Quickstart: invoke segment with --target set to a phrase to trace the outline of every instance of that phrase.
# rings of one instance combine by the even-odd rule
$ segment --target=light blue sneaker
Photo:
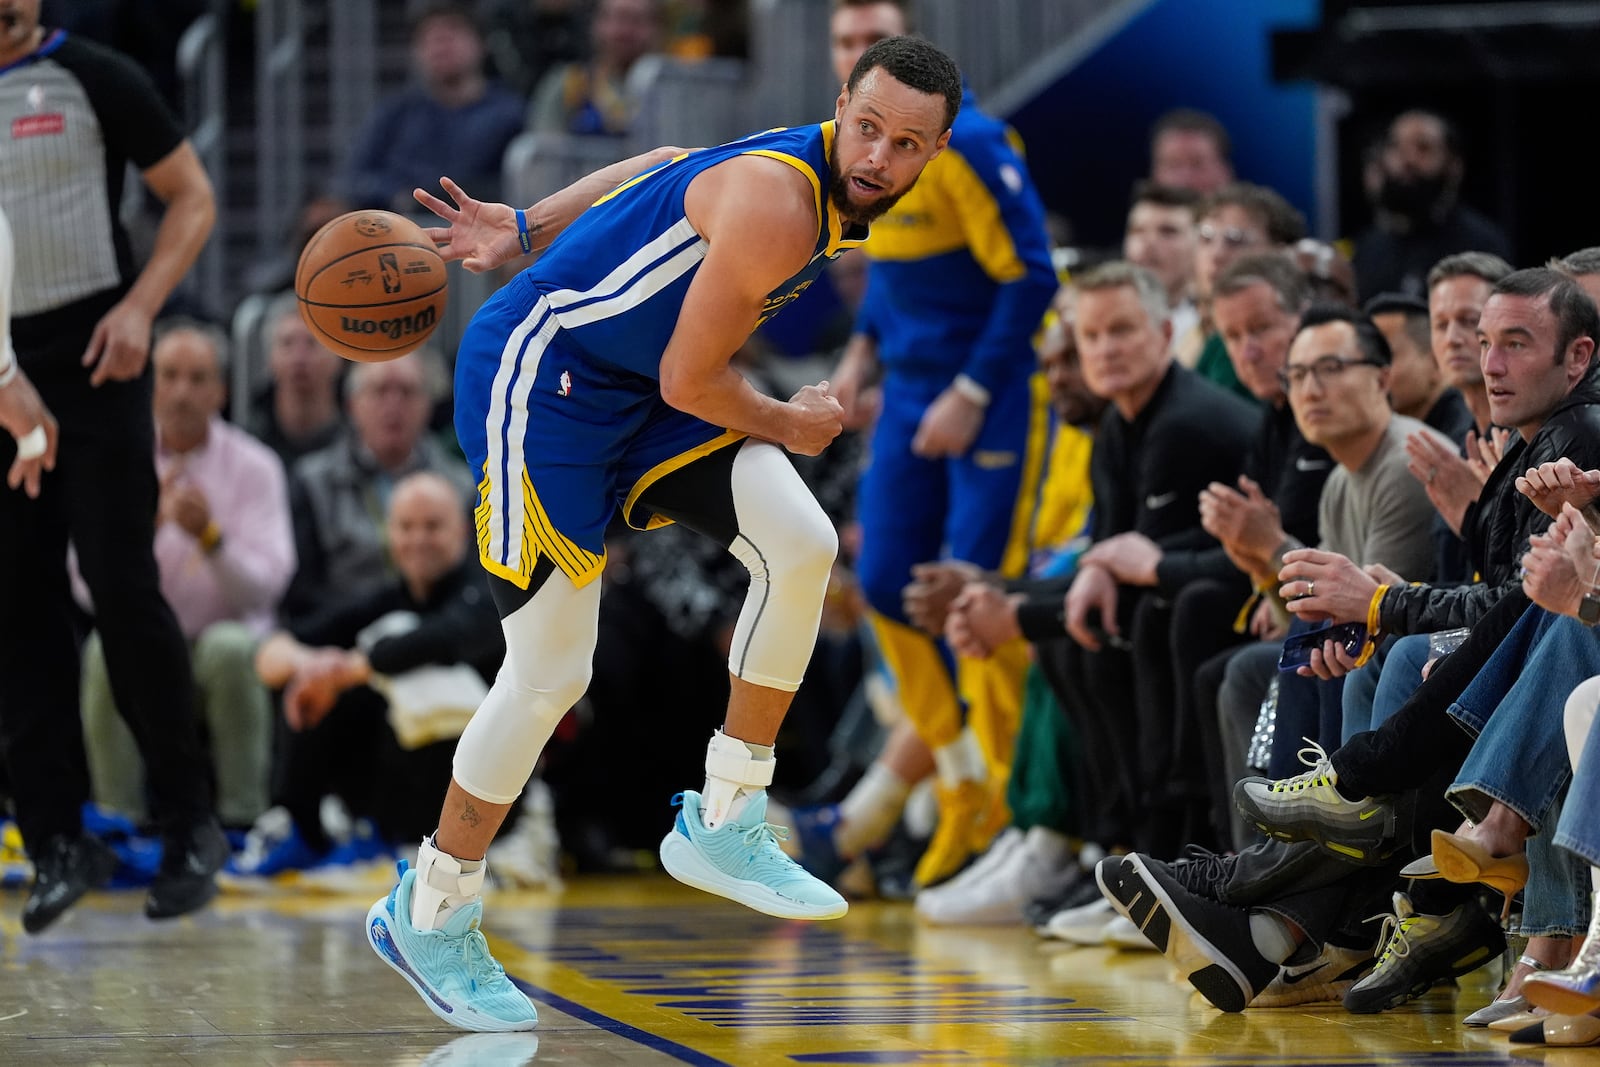
[[[842,917],[848,910],[848,902],[830,886],[810,874],[781,850],[777,840],[788,837],[788,829],[766,823],[767,792],[753,794],[738,821],[727,821],[715,830],[706,830],[701,815],[701,795],[686,790],[672,799],[680,808],[674,827],[665,837],[658,852],[663,866],[675,879],[694,887],[730,899],[764,913],[782,918],[815,920]]]
[[[417,875],[404,860],[399,863],[400,881],[391,893],[373,905],[367,916],[367,939],[379,956],[409,982],[436,1016],[464,1030],[495,1032],[523,1031],[535,1028],[538,1014],[532,1002],[512,983],[491,953],[479,928],[483,905],[477,901],[456,910],[441,930],[420,931],[411,923],[411,891]]]

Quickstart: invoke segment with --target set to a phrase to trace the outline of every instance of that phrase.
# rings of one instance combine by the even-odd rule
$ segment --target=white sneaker
[[[1117,914],[1111,903],[1103,897],[1078,907],[1065,910],[1052,917],[1045,926],[1049,936],[1077,945],[1092,946],[1105,944],[1106,927]]]
[[[917,896],[916,909],[920,917],[934,925],[1021,924],[1026,904],[1036,897],[1059,892],[1066,883],[1078,877],[1076,863],[1054,869],[1041,861],[1023,844],[1009,849],[1002,861],[988,868],[981,879],[971,879],[954,891],[934,896],[927,890]]]
[[[1021,848],[1024,840],[1024,832],[1016,827],[1010,827],[1001,834],[982,855],[964,870],[948,880],[918,892],[916,898],[919,908],[924,899],[936,902],[945,897],[962,892],[964,887],[978,884],[987,879],[992,871],[1009,862],[1013,852]]]
[[[1149,941],[1130,918],[1117,914],[1102,930],[1102,942],[1110,946],[1119,949],[1131,951],[1157,951],[1156,946]]]
[[[1327,943],[1315,956],[1307,960],[1297,959],[1298,953],[1280,967],[1280,974],[1251,1003],[1251,1007],[1282,1007],[1319,1003],[1340,1003],[1352,985],[1372,969],[1375,961],[1372,949],[1351,949]]]
[[[545,888],[558,891],[562,886],[559,871],[559,839],[554,818],[552,797],[548,785],[533,777],[524,791],[519,817],[511,833],[494,841],[489,848],[487,858],[491,878],[502,888]]]

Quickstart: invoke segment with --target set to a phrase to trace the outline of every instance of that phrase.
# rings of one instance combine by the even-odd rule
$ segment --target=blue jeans
[[[1525,897],[1522,932],[1529,936],[1583,933],[1586,927],[1582,904],[1587,895],[1586,871],[1568,854],[1556,851],[1551,835],[1540,832],[1552,819],[1571,774],[1564,730],[1564,708],[1568,696],[1579,683],[1600,672],[1600,642],[1593,631],[1574,620],[1537,610],[1526,613],[1450,712],[1465,724],[1482,723],[1476,743],[1447,795],[1469,818],[1480,822],[1493,802],[1499,801],[1522,817],[1534,832],[1527,845],[1531,871]],[[1500,700],[1490,703],[1490,694],[1503,689]],[[1513,664],[1523,646],[1528,652]]]
[[[1343,717],[1342,742],[1348,742],[1356,733],[1377,729],[1402,706],[1421,683],[1421,668],[1426,663],[1429,647],[1427,634],[1389,639],[1379,650],[1380,661],[1346,677],[1343,695]]]
[[[1504,804],[1528,822],[1536,834],[1541,831],[1551,806],[1567,784],[1571,771],[1564,731],[1564,708],[1568,696],[1579,683],[1600,672],[1600,643],[1594,632],[1577,621],[1543,611],[1529,611],[1519,622],[1449,712],[1479,735],[1447,796],[1471,819],[1481,822],[1494,800]],[[1530,638],[1526,656],[1516,655],[1523,636]]]

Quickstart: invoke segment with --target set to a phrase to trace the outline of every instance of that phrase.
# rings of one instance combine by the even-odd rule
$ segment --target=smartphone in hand
[[[1279,672],[1290,672],[1309,665],[1312,650],[1321,648],[1325,642],[1331,640],[1339,643],[1352,658],[1358,658],[1368,639],[1368,634],[1365,624],[1356,622],[1322,627],[1318,629],[1292,635],[1285,640],[1278,664]]]

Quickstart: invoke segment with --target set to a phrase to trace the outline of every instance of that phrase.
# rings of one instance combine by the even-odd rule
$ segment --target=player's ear
[[[935,143],[933,152],[929,159],[935,158],[945,149],[949,141],[952,130],[946,129],[940,136]]]
[[[842,85],[839,95],[836,101],[836,111],[835,118],[836,122],[842,122],[843,111],[849,99],[850,93],[847,83]]]

